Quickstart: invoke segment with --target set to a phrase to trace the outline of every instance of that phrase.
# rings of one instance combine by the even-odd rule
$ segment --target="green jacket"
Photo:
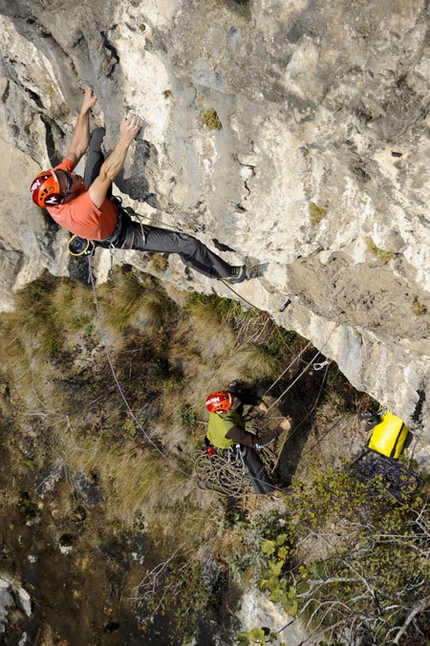
[[[220,449],[225,449],[230,447],[236,443],[235,441],[226,437],[226,435],[233,426],[238,426],[245,429],[245,423],[237,411],[238,410],[231,410],[221,415],[216,413],[210,413],[209,418],[207,436],[211,443],[216,447]]]

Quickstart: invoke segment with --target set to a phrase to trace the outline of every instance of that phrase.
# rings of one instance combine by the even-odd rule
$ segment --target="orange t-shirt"
[[[102,204],[100,209],[95,206],[91,200],[87,186],[83,185],[77,195],[70,201],[60,205],[46,207],[50,215],[59,225],[72,233],[84,238],[92,240],[101,240],[110,236],[113,232],[115,228],[117,220],[117,206],[106,198]],[[60,169],[69,172],[74,171],[74,165],[71,160],[65,159],[62,163],[55,167],[54,170]]]

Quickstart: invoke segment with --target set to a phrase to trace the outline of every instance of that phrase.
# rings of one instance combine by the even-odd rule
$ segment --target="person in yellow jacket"
[[[226,390],[213,392],[206,399],[206,407],[210,413],[206,438],[206,445],[216,452],[220,450],[228,450],[236,444],[240,445],[240,452],[255,491],[260,494],[276,493],[277,488],[270,480],[266,472],[262,461],[258,455],[257,451],[272,442],[285,430],[290,430],[292,423],[291,416],[286,417],[273,429],[265,431],[259,436],[246,430],[246,425],[243,415],[243,405],[249,405],[258,406],[258,411],[264,415],[267,411],[267,406],[263,400],[248,393],[241,392],[234,386],[229,386]]]

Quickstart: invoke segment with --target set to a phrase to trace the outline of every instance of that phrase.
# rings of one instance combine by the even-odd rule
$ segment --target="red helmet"
[[[209,395],[206,399],[206,407],[210,413],[222,413],[226,412],[231,408],[232,402],[232,397],[230,393],[226,391],[217,391]]]
[[[61,193],[61,190],[57,175],[54,170],[50,169],[39,173],[33,181],[30,188],[31,196],[34,203],[39,207],[54,206],[60,204],[65,195]]]

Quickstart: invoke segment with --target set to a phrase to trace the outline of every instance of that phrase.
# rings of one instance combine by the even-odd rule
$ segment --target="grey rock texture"
[[[131,109],[145,118],[145,126],[132,150],[116,191],[148,221],[193,233],[211,246],[213,238],[232,249],[223,255],[231,262],[262,263],[264,275],[236,288],[241,298],[272,314],[280,325],[298,331],[338,365],[355,387],[367,392],[407,421],[419,439],[415,457],[428,464],[430,428],[430,306],[429,125],[430,53],[428,0],[270,0],[103,0],[71,4],[63,0],[0,0],[2,92],[0,131],[3,192],[0,237],[1,259],[0,308],[11,308],[11,292],[47,268],[56,275],[69,273],[65,242],[67,234],[57,230],[29,200],[27,187],[37,171],[60,160],[67,150],[85,83],[94,88],[99,100],[94,113],[94,125],[105,124],[107,151],[117,142],[119,120]],[[194,274],[191,281],[179,260],[172,258],[162,280],[184,290],[216,291],[223,296],[236,297],[227,287]],[[115,258],[156,273],[142,253],[120,252]],[[214,131],[204,124],[204,113],[215,108],[223,128]],[[109,260],[107,252],[98,252],[98,276],[103,280]],[[288,296],[292,304],[279,313]]]

